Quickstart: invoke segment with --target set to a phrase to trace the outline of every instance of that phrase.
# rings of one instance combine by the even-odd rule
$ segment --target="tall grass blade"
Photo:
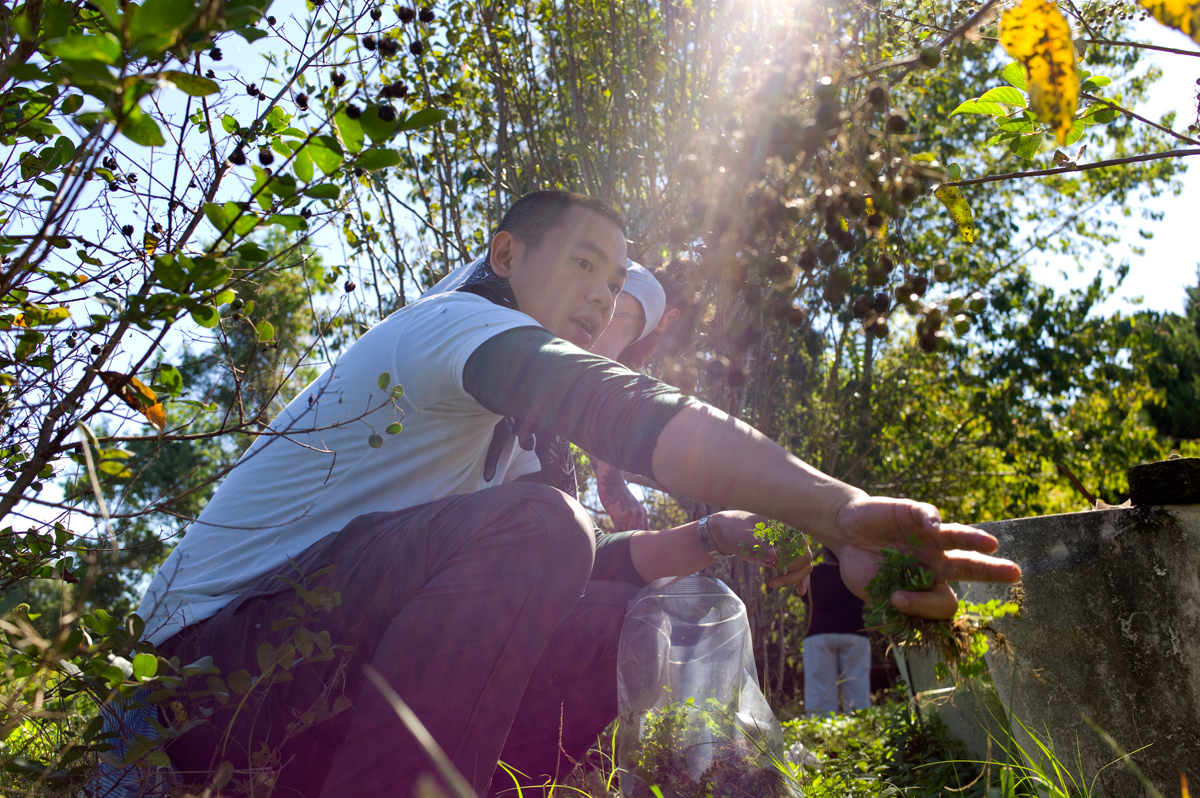
[[[390,704],[401,721],[422,747],[442,777],[450,786],[458,798],[478,798],[469,784],[449,759],[418,718],[382,675],[368,664],[364,669],[365,674]]]
[[[1124,763],[1153,798],[1165,798],[1162,794],[1148,779],[1131,759],[1131,754],[1126,754],[1113,737],[1085,714],[1081,713],[1083,719],[1104,741],[1118,756],[1119,760]]]

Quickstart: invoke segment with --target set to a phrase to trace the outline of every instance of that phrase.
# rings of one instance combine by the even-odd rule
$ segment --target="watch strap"
[[[701,544],[711,558],[715,561],[719,561],[727,559],[735,555],[721,553],[716,546],[711,534],[709,524],[710,516],[705,516],[698,521],[698,536]]]

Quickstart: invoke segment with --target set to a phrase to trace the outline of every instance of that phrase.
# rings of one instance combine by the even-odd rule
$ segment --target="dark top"
[[[845,586],[840,574],[840,567],[835,557],[826,550],[825,562],[814,567],[806,600],[811,619],[807,636],[835,633],[850,634],[862,634],[864,625],[863,615],[864,603]]]
[[[464,389],[492,413],[511,416],[560,436],[618,468],[653,478],[652,455],[661,431],[681,409],[696,402],[669,385],[633,371],[605,357],[590,354],[538,327],[511,329],[486,341],[469,357],[463,372]],[[629,533],[597,535],[597,549],[592,578],[645,584],[634,568],[629,553]]]

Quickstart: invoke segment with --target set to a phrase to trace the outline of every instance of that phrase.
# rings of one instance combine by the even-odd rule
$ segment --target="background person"
[[[825,548],[823,561],[814,566],[805,600],[808,609],[809,627],[802,649],[805,692],[805,710],[810,714],[839,713],[839,692],[841,701],[840,710],[848,714],[871,705],[870,680],[871,654],[869,638],[863,633],[864,602],[847,588],[841,577],[838,559]]]

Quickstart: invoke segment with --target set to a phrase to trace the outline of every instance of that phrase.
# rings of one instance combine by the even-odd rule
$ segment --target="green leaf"
[[[980,102],[998,103],[1013,106],[1022,107],[1026,107],[1026,99],[1024,94],[1012,87],[998,87],[989,90],[979,98]]]
[[[65,99],[60,107],[63,114],[71,114],[77,112],[82,105],[83,101],[82,95],[72,94]]]
[[[1011,141],[1009,145],[1009,150],[1016,155],[1021,158],[1032,161],[1042,148],[1045,137],[1044,132],[1038,131],[1033,133],[1019,136]]]
[[[116,65],[122,61],[122,49],[120,43],[112,34],[105,33],[95,36],[89,36],[81,34],[72,34],[61,41],[48,47],[51,53],[65,61],[98,61],[105,64]]]
[[[391,380],[389,372],[384,372],[379,377],[377,381],[378,387],[382,390],[387,390]]]
[[[323,183],[312,186],[305,190],[306,195],[315,199],[336,200],[340,194],[340,187],[331,183]]]
[[[1086,92],[1093,92],[1112,83],[1112,79],[1104,76],[1089,76],[1081,87],[1081,91]]]
[[[222,126],[225,131],[230,134],[236,134],[240,128],[240,127],[236,120],[233,116],[227,114],[222,117]]]
[[[235,693],[239,695],[243,695],[247,693],[252,689],[253,683],[252,677],[246,669],[242,669],[229,674],[227,679],[228,687]]]
[[[165,145],[165,140],[157,123],[151,118],[142,113],[140,109],[135,107],[126,118],[121,128],[121,132],[128,138],[138,144],[149,147]]]
[[[173,397],[179,396],[183,388],[183,378],[181,373],[175,366],[164,363],[159,366],[157,378],[157,385],[161,386]]]
[[[307,221],[302,217],[298,215],[272,215],[267,222],[269,224],[277,224],[283,227],[287,232],[292,233],[307,229]]]
[[[94,0],[93,5],[97,7],[114,30],[122,30],[122,15],[119,10],[116,0]]]
[[[265,262],[269,257],[269,253],[255,242],[248,242],[237,247],[237,251],[243,260],[255,262]]]
[[[1117,111],[1111,107],[1106,107],[1091,114],[1089,118],[1098,124],[1106,124],[1110,122],[1115,118]]]
[[[1020,62],[1013,61],[1002,70],[1001,77],[1010,84],[1023,92],[1027,91],[1027,86],[1024,68]]]
[[[393,399],[398,399],[402,397],[404,393],[403,385],[396,384],[398,385],[393,386],[391,390],[391,395]]]
[[[147,653],[138,653],[133,660],[133,677],[139,681],[143,681],[152,677],[157,673],[158,660],[155,655]]]
[[[404,122],[400,124],[399,129],[405,131],[412,131],[422,129],[436,124],[446,119],[448,114],[445,110],[432,108],[425,108],[416,112],[407,118]]]
[[[353,154],[360,152],[364,143],[364,135],[362,127],[357,120],[350,119],[342,109],[335,115],[334,122],[339,141],[344,150]]]
[[[275,339],[275,330],[272,324],[268,321],[264,320],[258,324],[256,328],[258,339],[261,342],[269,342]]]
[[[122,464],[114,461],[105,461],[98,464],[97,468],[101,472],[119,478],[127,478],[132,476],[132,471]]]
[[[202,210],[209,221],[220,234],[229,228],[237,214],[238,210],[234,205],[234,209],[231,213],[228,206],[233,203],[227,203],[224,207],[213,203],[205,203]]]
[[[169,290],[177,292],[181,291],[188,281],[186,273],[173,255],[168,254],[155,258],[153,269],[155,275],[163,286]]]
[[[259,667],[261,673],[266,673],[274,667],[276,656],[276,651],[274,646],[268,642],[264,642],[258,647],[257,654],[257,660]]]
[[[354,164],[369,171],[398,165],[400,161],[400,155],[396,150],[382,149],[371,149],[361,154]]]
[[[211,328],[216,327],[220,320],[219,314],[216,308],[209,305],[199,305],[191,311],[191,316],[194,321],[201,326],[207,328]]]
[[[337,139],[331,136],[324,135],[315,137],[306,148],[317,167],[327,176],[331,174],[339,168],[343,161],[343,151]]]
[[[312,181],[314,172],[312,159],[309,152],[309,147],[304,145],[300,142],[288,142],[288,146],[292,151],[294,155],[293,162],[293,170],[297,178],[307,183]]]
[[[219,86],[213,80],[196,75],[178,71],[167,71],[163,73],[166,78],[187,95],[197,97],[210,95],[219,92]]]
[[[395,134],[397,127],[397,118],[387,123],[379,117],[378,107],[372,107],[363,111],[358,121],[363,130],[373,143],[377,144],[385,141]]]
[[[130,37],[136,44],[164,34],[168,34],[172,42],[184,28],[188,26],[197,13],[200,6],[192,0],[145,0],[144,4],[134,12],[130,25]]]
[[[971,99],[963,102],[948,115],[953,116],[959,114],[977,114],[997,116],[1001,116],[1006,113],[1006,109],[998,103],[992,102],[982,102],[978,99]]]

